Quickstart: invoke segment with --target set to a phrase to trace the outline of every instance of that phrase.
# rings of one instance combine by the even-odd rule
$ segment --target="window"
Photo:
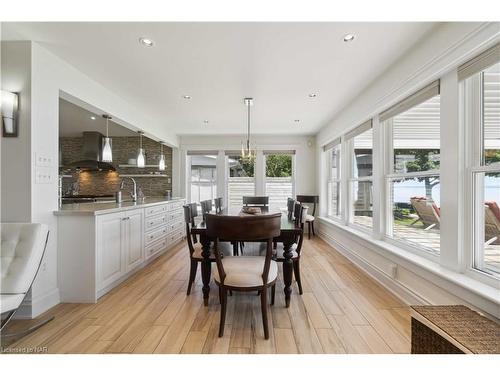
[[[386,177],[387,189],[389,198],[387,210],[388,214],[386,223],[387,235],[395,240],[402,241],[411,246],[436,254],[440,254],[440,108],[439,82],[437,81],[428,86],[381,114],[380,118],[386,131],[389,156]]]
[[[470,194],[472,202],[470,213],[469,227],[472,234],[472,268],[495,277],[500,277],[500,132],[500,64],[498,60],[500,45],[497,45],[463,66],[459,68],[459,76],[462,80],[464,117],[466,128],[472,132],[468,135],[470,155],[467,167],[468,186],[472,187]]]
[[[327,157],[328,178],[327,187],[327,191],[328,199],[327,204],[328,216],[339,218],[341,217],[341,176],[341,146],[340,139],[339,139],[324,147]]]
[[[264,152],[265,160],[265,193],[269,198],[269,205],[271,209],[278,210],[287,210],[287,198],[293,197],[293,152],[289,151],[287,152]]]
[[[251,196],[255,195],[254,160],[245,159],[235,153],[234,154],[226,153],[226,162],[228,171],[227,175],[228,177],[227,182],[228,204],[228,208],[240,208],[243,204],[242,196]]]
[[[214,199],[217,194],[217,154],[201,153],[188,153],[189,176],[190,194],[190,201],[195,202],[199,202],[203,200]]]
[[[351,154],[350,160],[351,164],[351,173],[349,181],[350,191],[350,207],[349,222],[370,229],[373,227],[373,188],[373,139],[372,122],[370,120],[353,131],[347,134],[345,138],[349,139]]]

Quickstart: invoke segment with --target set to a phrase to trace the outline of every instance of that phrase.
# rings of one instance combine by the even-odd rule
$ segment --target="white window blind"
[[[326,151],[333,148],[341,143],[341,138],[339,137],[328,143],[323,146],[323,151]]]
[[[295,154],[295,150],[266,150],[262,152],[264,155],[279,154],[286,154],[291,155]]]
[[[215,150],[207,151],[198,151],[191,150],[186,152],[188,156],[199,155],[217,155],[218,153],[219,152]]]
[[[380,122],[386,121],[386,120],[406,111],[432,98],[440,93],[440,82],[441,81],[437,80],[416,92],[405,99],[396,104],[384,111],[379,115]]]
[[[494,46],[472,59],[465,63],[461,65],[458,69],[458,76],[459,80],[463,80],[475,74],[480,72],[493,65],[500,61],[500,42]]]
[[[349,132],[345,135],[346,140],[347,139],[350,139],[355,137],[371,129],[372,127],[372,120],[370,119]]]

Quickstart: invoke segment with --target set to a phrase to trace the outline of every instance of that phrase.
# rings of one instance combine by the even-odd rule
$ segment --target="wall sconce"
[[[1,107],[2,125],[2,129],[3,137],[18,137],[18,94],[2,90],[1,93]]]

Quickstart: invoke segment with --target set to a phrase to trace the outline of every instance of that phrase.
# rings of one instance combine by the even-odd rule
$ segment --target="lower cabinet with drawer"
[[[155,210],[146,210],[145,214],[147,223],[145,227],[145,232],[146,260],[172,247],[184,238],[184,231],[183,210],[184,200],[180,200],[163,205],[163,207],[157,206]]]
[[[126,207],[121,211],[106,213],[63,215],[58,216],[58,268],[61,302],[92,303],[118,285],[158,256],[180,242],[184,237],[183,208],[184,200],[178,200],[156,204],[146,207]]]

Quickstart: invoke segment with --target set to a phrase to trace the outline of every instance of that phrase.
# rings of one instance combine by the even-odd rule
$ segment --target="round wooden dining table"
[[[303,230],[300,223],[296,223],[294,219],[288,216],[286,211],[273,210],[266,207],[260,207],[260,213],[254,213],[255,215],[270,214],[282,212],[280,231],[280,236],[274,239],[274,242],[283,243],[283,254],[284,258],[283,267],[283,276],[286,307],[289,307],[292,289],[291,287],[293,274],[292,251],[292,247],[294,243]],[[210,249],[213,240],[207,236],[207,230],[204,219],[201,222],[192,227],[191,233],[200,236],[200,240],[202,247],[202,253],[203,259],[201,263],[201,270],[203,286],[202,290],[205,306],[208,306],[210,288],[211,272]],[[251,214],[243,212],[244,208],[224,208],[217,212],[214,210],[210,214],[237,216]]]

